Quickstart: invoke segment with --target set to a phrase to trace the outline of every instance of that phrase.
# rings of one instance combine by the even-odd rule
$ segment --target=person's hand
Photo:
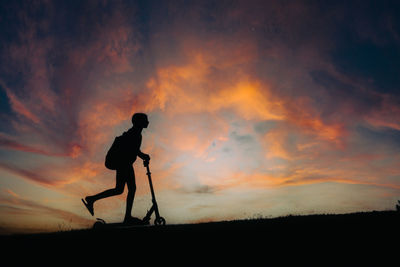
[[[149,165],[150,157],[148,154],[143,154],[142,157],[143,161],[143,165],[146,167]]]
[[[142,161],[146,161],[149,162],[150,160],[150,156],[147,154],[143,154],[142,159],[144,160]]]

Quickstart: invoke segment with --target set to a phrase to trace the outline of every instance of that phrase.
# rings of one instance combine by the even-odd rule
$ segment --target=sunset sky
[[[152,177],[161,214],[169,224],[280,216],[292,214],[345,213],[349,212],[393,209],[400,194],[400,1],[100,1],[1,1],[0,10],[0,233],[55,231],[91,227],[96,217],[115,222],[124,219],[126,193],[96,202],[94,218],[89,214],[79,199],[115,187],[115,172],[104,167],[105,155],[114,138],[130,128],[132,113],[143,112],[149,115],[150,126],[143,131],[142,151],[151,155]],[[142,218],[151,204],[147,179],[141,159],[134,163],[137,188],[132,215]]]

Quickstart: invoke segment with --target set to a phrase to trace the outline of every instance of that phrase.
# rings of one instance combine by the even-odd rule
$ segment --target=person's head
[[[132,122],[133,126],[141,128],[147,128],[149,123],[147,115],[143,113],[135,113],[132,117]]]

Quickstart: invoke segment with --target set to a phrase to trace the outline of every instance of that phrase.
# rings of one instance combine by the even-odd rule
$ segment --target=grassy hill
[[[26,264],[38,266],[157,266],[161,265],[170,266],[281,266],[285,265],[296,266],[397,266],[399,251],[400,214],[394,211],[369,212],[335,215],[292,216],[269,219],[259,219],[192,224],[139,227],[132,228],[95,230],[87,229],[53,233],[5,236],[0,237],[0,242],[6,246],[2,249],[3,259],[9,263],[1,266],[25,266]]]

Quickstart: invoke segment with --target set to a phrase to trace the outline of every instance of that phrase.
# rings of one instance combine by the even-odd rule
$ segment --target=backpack
[[[117,136],[114,140],[111,146],[106,155],[105,160],[105,167],[111,170],[116,170],[118,165],[120,165],[121,161],[122,160],[123,160],[124,151],[124,147],[123,136]]]

